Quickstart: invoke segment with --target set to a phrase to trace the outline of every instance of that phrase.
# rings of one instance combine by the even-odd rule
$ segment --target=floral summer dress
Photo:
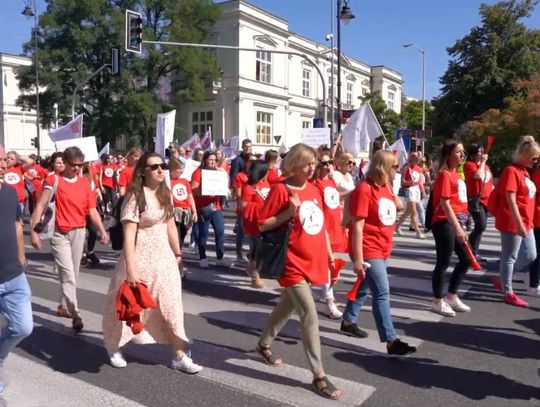
[[[184,328],[184,322],[181,279],[175,256],[169,244],[167,230],[167,222],[164,218],[164,210],[154,207],[148,202],[146,210],[139,215],[135,199],[131,199],[125,205],[122,211],[121,219],[138,223],[138,229],[135,247],[135,264],[141,281],[146,283],[150,293],[158,304],[157,308],[143,311],[140,318],[144,324],[144,330],[138,335],[133,334],[130,327],[116,318],[116,299],[119,287],[125,280],[127,276],[125,259],[123,252],[119,257],[115,270],[110,282],[107,298],[106,309],[103,319],[103,330],[105,347],[110,352],[114,352],[133,339],[138,343],[170,343],[171,335],[188,342]]]

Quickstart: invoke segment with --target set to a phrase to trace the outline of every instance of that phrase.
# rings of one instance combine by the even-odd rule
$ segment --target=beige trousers
[[[311,371],[316,375],[323,372],[317,310],[309,284],[305,281],[290,287],[285,288],[282,294],[280,301],[273,311],[261,335],[260,341],[260,345],[264,347],[269,347],[281,329],[289,319],[294,310],[300,316],[300,323],[301,339]]]
[[[56,231],[51,239],[51,250],[55,260],[60,284],[60,303],[65,304],[72,315],[78,314],[78,305],[76,291],[79,274],[80,264],[84,247],[86,228],[71,229],[66,235]]]

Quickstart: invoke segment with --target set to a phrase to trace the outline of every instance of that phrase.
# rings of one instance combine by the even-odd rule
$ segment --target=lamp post
[[[28,18],[34,17],[34,41],[35,46],[34,53],[35,75],[36,99],[36,137],[37,142],[36,145],[38,158],[40,155],[40,149],[41,145],[40,134],[40,123],[39,125],[40,117],[39,90],[39,83],[38,60],[38,20],[37,9],[35,0],[25,0],[25,7],[21,14]]]
[[[423,137],[425,137],[425,121],[426,117],[425,110],[425,80],[426,66],[425,51],[417,45],[413,43],[407,43],[402,46],[408,48],[412,47],[417,49],[422,55],[422,127]],[[424,145],[425,141],[422,137],[421,150],[424,154]]]
[[[349,0],[337,0],[336,19],[337,17],[337,129],[337,133],[340,133],[341,129],[341,63],[341,21],[346,25],[356,16],[351,12],[349,5]],[[333,77],[333,71],[332,74]]]

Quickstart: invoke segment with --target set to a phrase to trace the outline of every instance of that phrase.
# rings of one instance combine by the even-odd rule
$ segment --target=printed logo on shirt
[[[307,234],[311,235],[315,235],[319,233],[322,229],[324,224],[324,216],[322,210],[317,206],[315,202],[311,201],[305,201],[301,203],[299,210],[299,218],[303,229]]]
[[[180,183],[175,185],[174,185],[172,189],[172,193],[175,199],[179,201],[182,201],[187,199],[188,198],[187,189],[185,185]]]
[[[111,168],[106,168],[104,171],[104,175],[109,178],[113,177],[114,173],[114,170]]]
[[[32,177],[36,177],[37,176],[37,172],[36,170],[32,168],[33,169],[28,170],[28,174]]]
[[[4,179],[7,184],[14,185],[20,183],[21,179],[18,173],[6,173]]]
[[[531,181],[527,176],[525,179],[525,182],[529,191],[529,198],[533,199],[535,197],[536,193],[536,187],[533,181]]]
[[[462,179],[458,179],[457,184],[458,182],[458,196],[460,201],[464,203],[468,202],[467,195],[467,190],[465,182]]]
[[[413,182],[419,182],[420,178],[420,174],[416,171],[411,171],[411,178]]]
[[[381,222],[384,226],[391,226],[395,224],[397,216],[397,209],[394,201],[387,198],[381,198],[378,203],[378,215]]]
[[[259,190],[258,189],[259,194],[263,200],[266,200],[270,191],[270,188],[263,188]]]
[[[329,187],[324,188],[324,202],[327,207],[332,210],[337,208],[340,204],[340,198],[337,189],[331,186],[327,186]]]

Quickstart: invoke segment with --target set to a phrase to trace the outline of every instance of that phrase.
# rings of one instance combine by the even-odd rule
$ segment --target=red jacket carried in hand
[[[123,282],[119,289],[116,302],[117,319],[121,321],[126,321],[126,324],[131,327],[133,333],[136,334],[140,333],[143,329],[144,325],[140,320],[140,314],[144,309],[157,307],[157,303],[151,296],[145,284],[141,283],[137,283],[135,287],[131,287],[127,282]]]

